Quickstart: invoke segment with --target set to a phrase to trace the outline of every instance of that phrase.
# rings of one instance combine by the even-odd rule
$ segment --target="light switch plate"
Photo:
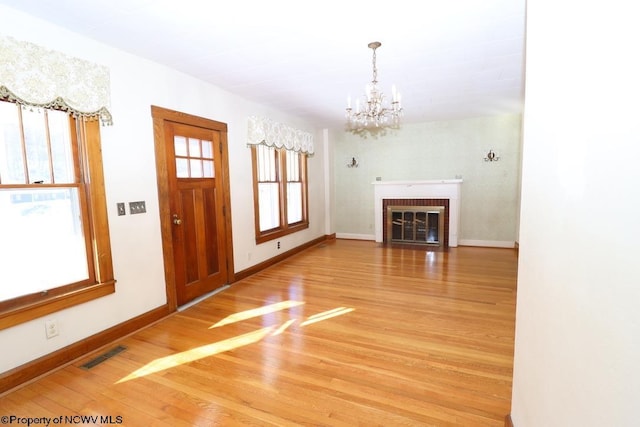
[[[146,206],[145,201],[137,201],[135,202],[129,202],[130,214],[135,214],[146,213]]]

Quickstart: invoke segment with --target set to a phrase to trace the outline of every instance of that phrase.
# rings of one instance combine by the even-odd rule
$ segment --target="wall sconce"
[[[348,168],[358,167],[358,161],[354,158],[356,157],[352,157],[352,158],[347,165]]]
[[[496,153],[491,150],[489,150],[489,151],[484,159],[484,161],[489,162],[497,161],[501,158],[500,157],[496,155]]]

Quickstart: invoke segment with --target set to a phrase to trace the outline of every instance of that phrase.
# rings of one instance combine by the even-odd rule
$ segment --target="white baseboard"
[[[371,234],[372,235],[363,234],[341,233],[336,233],[336,238],[339,239],[363,240],[369,240],[374,241],[375,239],[375,235]]]
[[[508,248],[515,248],[515,241],[504,241],[482,240],[460,239],[458,242],[458,246],[470,246],[485,247]],[[336,238],[339,239],[362,240],[368,240],[375,241],[375,235],[347,233],[336,233]]]
[[[461,239],[457,242],[459,246],[472,246],[485,247],[508,248],[515,248],[515,241],[504,241],[482,240]]]

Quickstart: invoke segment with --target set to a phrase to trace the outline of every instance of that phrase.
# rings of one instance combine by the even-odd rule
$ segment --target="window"
[[[76,119],[61,111],[46,109],[36,110],[6,101],[0,101],[0,262],[0,329],[114,292],[114,285],[103,182],[100,148],[99,122]]]
[[[253,145],[252,150],[254,177],[254,199],[256,218],[256,239],[258,243],[270,240],[308,227],[306,167],[306,155],[298,152],[261,145]]]

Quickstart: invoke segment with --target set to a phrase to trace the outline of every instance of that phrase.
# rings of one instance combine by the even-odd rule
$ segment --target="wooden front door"
[[[228,202],[228,168],[225,154],[226,148],[226,124],[222,129],[220,123],[202,119],[198,121],[186,120],[193,117],[178,113],[179,117],[172,117],[157,120],[154,113],[154,125],[156,137],[156,148],[160,194],[162,199],[163,189],[160,185],[161,175],[167,195],[161,202],[161,213],[163,229],[163,242],[169,304],[180,306],[229,282],[230,236],[230,224],[227,218]]]

